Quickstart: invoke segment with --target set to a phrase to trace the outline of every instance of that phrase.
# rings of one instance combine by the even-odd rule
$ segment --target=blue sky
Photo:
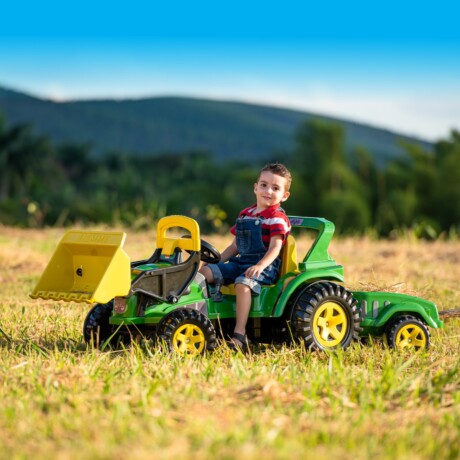
[[[422,2],[324,2],[320,5],[304,1],[264,2],[256,1],[209,2],[205,1],[146,2],[66,1],[19,1],[1,6],[0,49],[0,85],[59,100],[108,97],[121,98],[177,95],[252,102],[298,109],[362,122],[432,140],[447,136],[451,128],[460,129],[460,32],[457,23],[459,7],[443,1],[426,5]]]

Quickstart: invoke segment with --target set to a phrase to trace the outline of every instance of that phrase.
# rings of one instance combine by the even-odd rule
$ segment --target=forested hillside
[[[105,223],[114,226],[121,225],[136,228],[154,228],[157,219],[170,214],[182,214],[197,218],[203,232],[225,231],[233,221],[241,208],[254,203],[253,185],[263,164],[278,155],[266,156],[255,164],[252,158],[218,160],[209,152],[197,149],[176,154],[166,153],[148,156],[112,150],[95,157],[90,146],[78,143],[56,144],[46,136],[40,135],[29,125],[8,125],[0,119],[0,224],[34,227]],[[433,153],[414,143],[403,144],[404,154],[382,166],[377,164],[373,155],[363,148],[347,152],[343,125],[312,119],[299,124],[292,141],[294,146],[291,154],[283,159],[294,175],[291,195],[284,207],[289,214],[323,216],[333,221],[341,233],[362,233],[370,231],[382,237],[409,228],[417,235],[427,238],[460,234],[460,133],[453,130],[448,138],[435,143]]]
[[[430,143],[366,125],[323,117],[310,113],[243,103],[172,97],[163,97],[133,100],[103,100],[64,102],[59,103],[0,88],[0,113],[4,114],[9,126],[22,123],[31,123],[38,134],[46,135],[53,143],[89,143],[92,155],[100,155],[112,150],[151,156],[163,153],[181,153],[193,150],[208,151],[220,163],[229,159],[242,159],[256,163],[270,156],[290,155],[295,147],[294,136],[299,124],[319,118],[339,124],[343,128],[346,154],[351,155],[356,148],[366,148],[379,166],[404,154],[401,141],[416,143],[426,150],[431,151],[433,147]]]

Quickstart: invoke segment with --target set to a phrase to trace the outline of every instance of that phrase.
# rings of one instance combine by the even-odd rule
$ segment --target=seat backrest
[[[162,254],[166,256],[170,256],[174,254],[175,249],[198,252],[201,249],[200,234],[199,226],[195,220],[185,216],[172,215],[163,218],[158,222],[157,229],[157,248],[162,248]],[[184,238],[180,237],[174,238],[166,236],[167,230],[171,229],[177,227],[187,230],[190,234],[190,238]]]
[[[285,244],[282,251],[282,259],[280,273],[281,277],[290,272],[295,272],[295,273],[299,272],[298,265],[297,257],[296,242],[294,237],[290,234],[289,234]]]

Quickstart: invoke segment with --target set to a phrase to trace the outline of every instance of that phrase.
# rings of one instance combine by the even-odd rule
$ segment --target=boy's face
[[[254,185],[254,190],[257,200],[257,207],[260,209],[265,209],[283,202],[288,198],[290,193],[286,189],[287,182],[286,179],[269,171],[263,171],[258,180]]]

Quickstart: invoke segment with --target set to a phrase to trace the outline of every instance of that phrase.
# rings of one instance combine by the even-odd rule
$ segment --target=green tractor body
[[[214,292],[198,271],[200,259],[212,264],[220,259],[218,251],[200,238],[198,224],[192,219],[182,216],[170,216],[160,220],[157,233],[157,249],[148,260],[126,263],[127,256],[122,249],[124,234],[111,234],[109,239],[106,232],[75,232],[65,235],[31,296],[37,298],[95,303],[84,322],[84,340],[94,344],[121,339],[129,340],[135,335],[164,340],[171,350],[183,354],[192,355],[214,349],[219,335],[225,340],[233,329],[236,311],[236,301],[234,286],[223,286],[220,292]],[[443,326],[436,307],[432,302],[412,296],[386,292],[352,292],[344,287],[344,269],[329,255],[329,246],[334,233],[334,223],[322,218],[290,216],[291,226],[316,232],[314,242],[302,261],[298,262],[294,236],[290,236],[283,250],[281,275],[276,284],[262,287],[260,295],[253,298],[248,324],[248,335],[253,341],[270,342],[300,340],[307,348],[329,350],[348,347],[352,341],[366,336],[386,337],[391,347],[422,349],[429,347],[430,336],[428,327],[439,328]],[[185,235],[171,236],[170,231],[179,229],[187,231]]]

